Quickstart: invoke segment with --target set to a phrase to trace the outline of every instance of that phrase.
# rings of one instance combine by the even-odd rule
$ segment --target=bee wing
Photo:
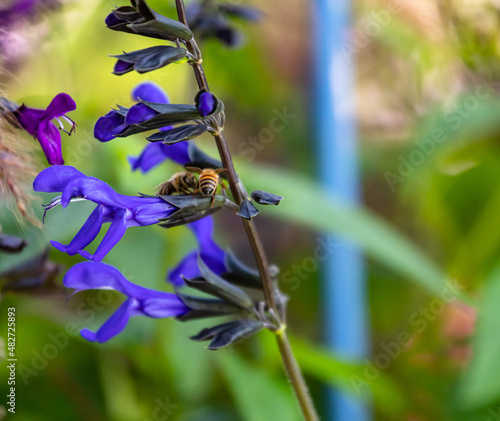
[[[189,171],[190,171],[194,172],[198,174],[201,174],[202,170],[200,168],[196,167],[191,167],[189,166],[185,168]]]

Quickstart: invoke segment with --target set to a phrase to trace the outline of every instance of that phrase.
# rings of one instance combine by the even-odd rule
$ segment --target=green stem
[[[282,324],[281,328],[275,332],[277,342],[285,369],[303,414],[306,421],[315,421],[319,420],[299,366],[294,356],[285,331],[286,325]],[[242,219],[244,227],[252,249],[263,285],[264,293],[267,304],[278,318],[279,314],[276,298],[275,289],[269,271],[269,263],[262,243],[252,220]],[[227,169],[229,186],[234,199],[238,206],[245,199],[239,187],[239,181],[224,134],[220,133],[214,136],[221,159],[223,167]],[[209,90],[207,80],[201,63],[190,63],[193,68],[199,89]],[[176,4],[179,21],[188,26],[183,0],[176,0]],[[196,50],[194,39],[186,44],[187,48],[190,53],[194,54]]]

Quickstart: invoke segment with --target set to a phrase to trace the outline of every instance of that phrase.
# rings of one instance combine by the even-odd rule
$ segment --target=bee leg
[[[194,197],[197,193],[199,188],[197,187],[194,191],[192,197]]]
[[[227,188],[224,182],[223,182],[220,178],[218,182],[221,187],[221,193],[227,198],[228,198],[227,194],[226,189]]]
[[[213,208],[214,203],[215,199],[215,192],[212,196],[211,204],[211,208]]]

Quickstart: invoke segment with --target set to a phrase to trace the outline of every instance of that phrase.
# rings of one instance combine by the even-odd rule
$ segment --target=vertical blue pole
[[[316,5],[313,23],[316,32],[314,41],[315,49],[315,125],[318,145],[319,175],[325,189],[325,194],[332,194],[348,203],[355,205],[359,202],[359,181],[355,105],[353,51],[350,40],[351,28],[351,0],[316,0]],[[337,355],[351,359],[362,359],[367,356],[369,347],[367,319],[366,279],[363,257],[357,247],[344,239],[336,238],[337,245],[331,258],[326,261],[322,267],[324,318],[325,337],[327,344]],[[355,398],[329,389],[327,397],[327,419],[338,421],[369,421],[371,417],[370,409]]]

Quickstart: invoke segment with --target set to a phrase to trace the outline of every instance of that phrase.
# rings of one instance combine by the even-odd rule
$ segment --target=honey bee
[[[168,180],[157,187],[159,195],[169,195],[177,193],[185,195],[189,195],[194,194],[195,190],[198,186],[198,181],[194,175],[190,172],[180,172],[175,174]]]
[[[223,181],[220,179],[219,174],[228,170],[224,168],[214,169],[206,168],[208,169],[202,169],[195,167],[186,167],[186,169],[195,173],[199,174],[198,184],[194,193],[195,195],[198,191],[204,196],[212,196],[211,206],[213,207],[213,204],[215,200],[215,196],[217,191],[217,187],[220,185],[225,192],[226,187]]]

